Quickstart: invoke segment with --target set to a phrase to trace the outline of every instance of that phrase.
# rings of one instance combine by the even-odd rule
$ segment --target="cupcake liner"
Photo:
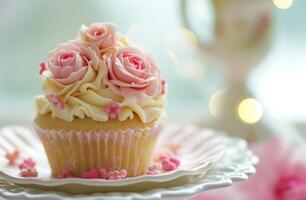
[[[159,133],[160,133],[161,125],[155,125],[151,127],[131,129],[103,131],[103,130],[95,132],[91,131],[75,131],[53,130],[41,128],[36,125],[34,126],[44,146],[52,171],[52,176],[55,177],[59,176],[64,170],[68,170],[76,177],[82,177],[82,174],[87,171],[94,168],[106,168],[110,170],[115,170],[126,169],[128,177],[137,176],[145,174],[152,158]]]

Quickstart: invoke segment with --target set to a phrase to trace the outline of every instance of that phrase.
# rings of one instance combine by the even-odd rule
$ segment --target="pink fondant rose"
[[[88,27],[83,25],[81,28],[80,34],[81,40],[82,40],[89,43],[89,45],[93,47],[96,51],[102,54],[103,54],[110,49],[112,49],[116,44],[116,33],[117,29],[114,24],[106,23],[94,23]]]
[[[48,62],[48,67],[52,74],[54,79],[60,83],[66,85],[71,84],[82,79],[86,73],[88,69],[88,67],[92,67],[96,72],[99,63],[99,59],[95,51],[90,48],[77,43],[69,42],[61,45],[56,49],[50,52]]]
[[[115,93],[120,94],[125,97],[131,96],[144,97],[148,96],[155,97],[161,89],[161,85],[159,77],[159,71],[153,59],[136,48],[128,47],[119,48],[112,57],[106,57],[106,63],[108,70],[108,75],[104,76],[104,81]]]

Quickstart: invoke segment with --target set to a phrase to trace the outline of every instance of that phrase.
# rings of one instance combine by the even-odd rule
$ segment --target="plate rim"
[[[12,199],[18,197],[22,197],[28,199],[33,199],[37,200],[43,197],[47,197],[52,198],[55,200],[69,200],[72,198],[76,198],[84,200],[106,200],[113,199],[128,200],[136,199],[138,200],[143,199],[147,200],[152,199],[156,199],[164,197],[179,197],[191,196],[196,194],[202,192],[212,189],[229,186],[236,182],[246,180],[257,172],[255,167],[259,161],[258,157],[255,155],[248,149],[245,141],[241,139],[225,136],[227,140],[235,141],[236,144],[242,145],[242,149],[245,150],[240,158],[241,163],[245,167],[239,167],[235,170],[228,166],[223,166],[227,164],[224,158],[219,162],[220,166],[215,166],[209,170],[206,175],[202,175],[199,179],[195,179],[188,183],[178,186],[172,187],[168,189],[163,188],[155,189],[141,193],[135,193],[131,192],[127,193],[109,193],[107,194],[99,193],[88,196],[82,195],[62,196],[63,193],[57,192],[44,191],[43,190],[44,194],[39,194],[35,193],[35,189],[29,189],[25,188],[17,193],[11,193],[7,190],[3,188],[0,188],[0,196]],[[206,178],[209,180],[214,179],[215,183],[205,182]],[[236,160],[232,160],[233,163],[237,161]],[[200,181],[204,181],[201,183],[196,183]],[[234,172],[238,174],[232,173]]]
[[[202,174],[206,173],[212,165],[221,159],[225,155],[226,149],[226,145],[222,142],[220,149],[208,162],[197,167],[190,169],[181,169],[169,172],[166,172],[161,175],[152,176],[146,175],[134,177],[118,180],[90,179],[74,178],[59,179],[51,178],[26,178],[11,176],[0,169],[0,177],[11,182],[21,185],[37,185],[47,187],[54,187],[72,184],[87,186],[106,186],[110,187],[119,186],[125,186],[145,182],[152,182],[157,183],[170,181],[175,180],[182,177],[189,176],[194,176],[201,173]],[[180,129],[189,128],[194,129],[197,131],[213,131],[215,136],[216,137],[220,137],[220,141],[222,139],[220,132],[212,129],[206,128],[202,128],[192,125],[184,125],[170,124],[166,127],[175,127]],[[25,126],[18,126],[8,126],[0,128],[0,132],[4,129],[14,128],[23,129],[33,132],[34,130]]]

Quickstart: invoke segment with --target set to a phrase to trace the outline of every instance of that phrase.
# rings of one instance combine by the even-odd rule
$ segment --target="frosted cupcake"
[[[145,174],[152,158],[157,139],[164,120],[165,94],[165,81],[160,79],[160,73],[156,63],[149,55],[138,49],[131,46],[123,36],[117,32],[115,25],[107,23],[95,23],[88,27],[82,26],[79,34],[76,39],[63,44],[50,52],[47,62],[40,65],[40,73],[42,77],[44,95],[36,97],[35,102],[37,110],[37,115],[34,121],[35,128],[44,146],[52,171],[52,176],[57,177],[67,170],[75,177],[84,177],[84,173],[94,169],[117,170],[125,170],[128,177]]]

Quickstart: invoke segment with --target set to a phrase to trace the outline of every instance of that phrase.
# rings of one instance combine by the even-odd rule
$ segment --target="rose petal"
[[[54,79],[56,80],[60,83],[66,85],[73,83],[82,79],[87,71],[88,67],[84,67],[79,70],[75,72],[72,72],[67,78],[63,79]]]

